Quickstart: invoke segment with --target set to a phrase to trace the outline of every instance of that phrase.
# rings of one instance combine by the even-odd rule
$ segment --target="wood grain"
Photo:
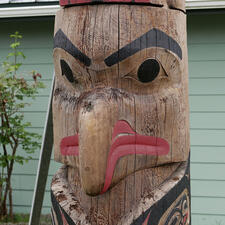
[[[129,215],[128,221],[134,221],[145,211],[139,204],[147,196],[151,197],[153,192],[157,192],[162,197],[176,182],[171,180],[165,188],[165,192],[160,193],[160,185],[172,176],[179,165],[188,160],[189,154],[189,121],[188,98],[187,54],[185,16],[182,10],[184,1],[163,1],[163,7],[118,4],[110,5],[92,5],[71,7],[63,9],[56,15],[54,59],[56,75],[56,81],[53,106],[54,116],[55,159],[67,165],[68,183],[86,217],[90,224],[128,224],[124,219]],[[79,143],[79,155],[62,155],[60,151],[60,143],[65,137],[78,135]],[[151,144],[143,143],[147,138],[151,140]],[[66,68],[62,68],[61,60],[65,61]],[[74,216],[73,221],[79,221]],[[74,75],[71,79],[71,70]]]

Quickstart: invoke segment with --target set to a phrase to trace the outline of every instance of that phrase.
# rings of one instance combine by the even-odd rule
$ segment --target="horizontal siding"
[[[201,224],[208,225],[224,225],[225,217],[225,216],[223,216],[215,214],[206,214],[202,213],[200,214],[196,213],[192,213],[192,224],[195,225]]]
[[[203,162],[193,163],[192,161],[191,168],[191,177],[192,179],[201,180],[208,180],[208,182],[213,181],[225,181],[225,172],[224,174],[225,168],[225,164],[223,163],[201,163]],[[225,205],[224,206],[225,208]]]
[[[12,184],[14,189],[17,190],[29,190],[27,191],[33,190],[35,184],[35,180],[37,178],[33,175],[35,174],[27,174],[22,176],[21,174],[20,176],[14,173],[12,176]],[[47,182],[46,186],[49,187],[50,187],[51,181],[52,180],[48,179]]]
[[[188,40],[189,62],[189,73],[190,117],[191,139],[191,191],[192,197],[191,201],[192,209],[192,225],[221,225],[225,224],[225,137],[225,48],[225,32],[224,25],[225,15],[217,15],[192,15],[188,17]]]
[[[14,212],[19,213],[25,213],[29,214],[31,209],[31,206],[30,205],[26,206],[28,205],[24,205],[18,204],[19,205],[14,204],[13,207]],[[51,212],[51,208],[48,206],[43,206],[41,212],[43,214],[50,214]],[[48,191],[45,195],[45,196],[48,195]],[[50,200],[50,197],[49,198]]]
[[[225,60],[221,60],[223,61],[189,61],[189,72],[190,82],[194,82],[193,79],[197,79],[201,78],[201,79],[203,83],[205,79],[213,78],[211,79],[224,78],[225,76]],[[190,60],[190,55],[189,58]]]
[[[202,180],[197,179],[193,179],[191,182],[192,192],[192,196],[195,197],[195,196],[199,197],[203,197],[208,196],[218,198],[225,198],[225,184],[224,180],[221,181],[217,180],[213,180],[210,182],[207,181],[209,180],[205,180],[201,179]]]
[[[225,118],[225,113],[215,113],[217,112],[211,113],[198,113],[192,112],[190,115],[190,126],[192,130],[196,129],[215,130],[225,130],[225,123],[224,116]],[[207,124],[206,122],[207,120]]]
[[[24,63],[23,68],[20,70],[27,71],[28,73],[28,74],[25,74],[24,78],[26,78],[28,80],[32,80],[32,77],[30,73],[28,72],[32,71],[33,70],[37,71],[42,75],[42,79],[41,79],[43,82],[47,80],[47,81],[52,80],[53,74],[53,70],[52,63],[38,64],[29,64]]]
[[[15,164],[14,169],[14,173],[12,174],[20,175],[24,174],[29,175],[35,175],[37,172],[38,163],[38,159],[32,159],[28,161],[30,162],[28,163],[24,163],[23,165],[17,164]],[[56,170],[55,166],[55,162],[52,160],[50,164],[49,172],[49,176],[50,174],[51,176],[55,174]]]
[[[201,96],[195,95],[197,96],[190,96],[190,108],[191,112],[225,112],[225,104],[220,104],[225,101],[225,95],[223,96],[219,96],[207,95]]]
[[[213,77],[206,79],[199,78],[193,79],[191,77],[189,83],[190,87],[189,93],[191,96],[202,95],[221,95],[225,96],[225,75],[224,77],[214,78]]]
[[[225,147],[223,146],[191,146],[191,162],[193,163],[197,163],[199,162],[204,163],[208,163],[213,164],[211,163],[218,164],[216,163],[222,164],[220,163],[225,163]]]
[[[189,44],[188,48],[189,60],[190,62],[195,61],[224,61],[225,57],[225,43],[217,43],[219,44],[213,43],[210,43],[206,44]]]
[[[50,64],[53,62],[52,57],[52,48],[48,48],[42,47],[44,48],[25,48],[27,49],[21,48],[21,51],[23,51],[24,55],[29,59],[29,63],[27,63],[28,65],[33,64],[37,64],[41,65]],[[7,55],[8,51],[8,49],[1,49],[1,54],[5,55],[3,56]]]
[[[225,130],[206,130],[200,129],[202,130],[191,130],[191,145],[196,146],[225,146]]]

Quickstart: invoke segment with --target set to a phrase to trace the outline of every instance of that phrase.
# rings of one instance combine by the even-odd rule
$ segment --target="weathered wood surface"
[[[190,205],[189,198],[190,198],[188,166],[188,162],[184,162],[155,168],[147,169],[136,172],[136,174],[140,179],[140,185],[142,188],[140,196],[124,194],[128,191],[132,193],[132,189],[135,189],[135,185],[131,186],[129,191],[126,187],[128,183],[133,181],[133,174],[128,176],[117,185],[104,194],[94,197],[86,195],[82,189],[79,180],[79,174],[78,170],[72,170],[69,177],[67,177],[70,167],[63,166],[54,177],[52,183],[53,215],[54,220],[59,223],[64,219],[69,225],[78,224],[85,224],[112,225],[116,224],[127,225],[157,224],[161,225],[178,224],[186,225],[190,223]],[[157,176],[150,176],[157,173],[161,175]],[[57,215],[64,215],[58,218]],[[70,224],[69,220],[74,222]],[[177,221],[176,224],[171,222]],[[149,220],[149,223],[145,222]]]
[[[67,165],[67,181],[70,185],[84,213],[88,218],[91,224],[126,224],[119,221],[133,209],[140,210],[138,203],[152,191],[160,191],[159,185],[174,173],[177,163],[188,161],[189,151],[189,124],[188,91],[186,31],[184,8],[184,1],[168,0],[162,0],[160,5],[122,5],[118,4],[108,5],[88,5],[64,8],[58,12],[56,18],[54,42],[54,60],[56,75],[56,79],[53,103],[54,119],[54,140],[55,160]],[[133,221],[136,217],[132,213],[129,218]],[[167,193],[174,184],[168,185]]]

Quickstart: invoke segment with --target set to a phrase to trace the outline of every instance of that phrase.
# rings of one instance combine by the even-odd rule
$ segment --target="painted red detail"
[[[109,2],[116,3],[138,3],[136,4],[140,3],[140,4],[142,3],[151,4],[151,1],[149,0],[133,0],[135,1],[131,0],[102,0],[104,1],[100,0],[69,0],[71,1],[67,0],[60,0],[60,5],[63,6],[82,4],[97,3],[101,4],[102,2],[105,3],[111,3]]]
[[[113,134],[113,138],[114,142],[111,146],[110,151],[108,156],[106,173],[104,186],[101,194],[107,191],[110,186],[112,179],[114,170],[118,159],[126,155],[135,154],[153,155],[155,156],[164,155],[168,155],[170,147],[167,141],[161,138],[155,137],[150,136],[140,135],[134,132],[130,126],[126,121],[118,121],[115,126]]]
[[[75,136],[71,136],[65,137],[61,140],[60,147],[61,154],[65,156],[66,155],[75,156],[79,155],[79,146],[78,148],[79,144],[78,135],[73,135]]]
[[[186,222],[188,218],[188,212],[187,212],[184,217],[183,220],[183,224],[186,224]]]
[[[93,1],[89,0],[70,0],[70,4],[79,4],[90,3]]]
[[[123,134],[135,134],[135,133],[132,129],[128,123],[129,122],[123,121],[125,120],[121,120],[119,121],[115,124],[112,136],[112,141],[114,141],[114,139],[118,136],[116,135]]]
[[[142,225],[147,225],[148,223],[149,218],[150,216],[150,212],[147,217]]]
[[[119,3],[120,2],[124,3],[129,2],[133,2],[130,0],[103,0],[103,2],[114,2]]]
[[[60,5],[62,6],[69,5],[69,1],[67,0],[60,0]]]
[[[124,156],[133,154],[154,155],[154,156],[167,155],[170,148],[168,142],[162,138],[150,136],[141,135],[136,133],[127,122],[122,120],[123,121],[119,121],[115,124],[112,136],[112,144],[109,151],[107,162],[107,166],[106,170],[105,181],[103,189],[101,193],[102,194],[107,191],[110,186],[112,179],[115,167],[118,159]],[[61,154],[65,156],[79,156],[79,144],[78,135],[65,137],[61,140],[60,147]]]
[[[63,224],[64,225],[68,225],[67,220],[65,218],[64,214],[60,208],[60,211]]]
[[[135,0],[135,3],[150,3],[152,1],[146,0]]]

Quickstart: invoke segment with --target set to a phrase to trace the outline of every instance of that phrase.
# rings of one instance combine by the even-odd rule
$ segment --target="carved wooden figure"
[[[61,10],[56,14],[54,41],[54,59],[56,78],[53,102],[54,142],[55,160],[65,164],[54,176],[51,187],[53,222],[57,225],[65,224],[109,225],[190,225],[189,154],[189,118],[186,28],[185,0],[177,0],[61,0]]]

